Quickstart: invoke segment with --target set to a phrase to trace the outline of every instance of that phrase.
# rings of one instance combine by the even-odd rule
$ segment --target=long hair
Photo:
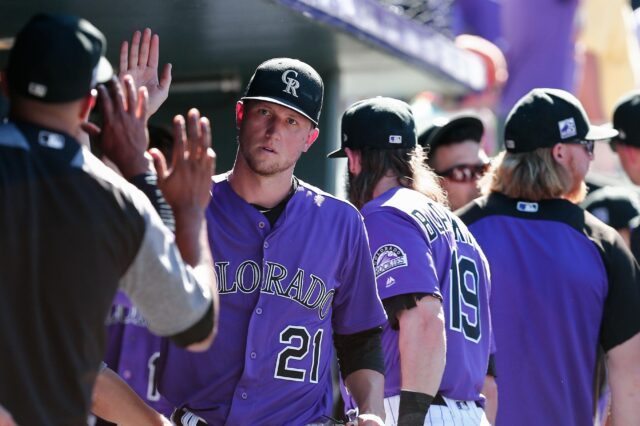
[[[511,198],[519,198],[534,201],[539,201],[544,199],[563,198],[572,191],[574,178],[571,173],[555,161],[552,155],[552,148],[539,148],[533,151],[522,153],[513,153],[503,152],[496,157],[489,172],[482,177],[479,183],[483,194],[488,194],[492,192],[499,192]]]
[[[365,148],[361,150],[361,172],[356,176],[349,176],[347,192],[350,201],[359,209],[373,198],[373,190],[383,176],[396,176],[400,186],[418,191],[437,202],[447,205],[446,196],[437,181],[437,177],[425,162],[426,155],[422,147],[418,145],[414,148],[408,149],[379,150]]]

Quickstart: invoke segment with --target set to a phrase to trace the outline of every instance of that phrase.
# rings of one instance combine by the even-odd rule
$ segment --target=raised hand
[[[148,136],[146,124],[147,102],[147,91],[145,87],[136,88],[131,76],[125,76],[122,85],[114,77],[108,84],[108,88],[103,85],[98,87],[102,111],[101,148],[103,154],[117,166],[124,177],[129,178],[147,172],[151,169],[150,159],[145,154],[148,147]]]
[[[167,169],[165,158],[160,151],[154,148],[149,151],[153,157],[158,177],[158,185],[167,201],[173,209],[177,220],[181,212],[186,212],[202,214],[209,202],[211,197],[212,176],[215,172],[215,154],[211,146],[211,133],[209,120],[205,117],[200,117],[199,111],[194,108],[189,111],[187,118],[186,130],[184,117],[180,115],[175,116],[173,124],[174,144],[171,168]]]
[[[172,78],[171,73],[171,64],[169,63],[164,66],[162,74],[158,79],[159,51],[159,36],[155,34],[147,27],[143,32],[137,31],[133,33],[130,50],[127,40],[121,44],[120,55],[119,76],[121,79],[127,74],[131,75],[137,87],[145,86],[148,93],[148,101],[147,118],[156,112],[162,104],[167,98]]]

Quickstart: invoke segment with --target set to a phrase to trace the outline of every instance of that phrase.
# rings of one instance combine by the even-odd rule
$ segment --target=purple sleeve
[[[365,217],[365,221],[369,234],[371,250],[380,297],[384,299],[402,294],[413,293],[425,293],[432,294],[442,297],[438,282],[438,276],[430,245],[423,234],[409,218],[394,214],[390,211],[379,211]]]
[[[357,214],[357,219],[353,220],[349,228],[345,233],[346,249],[350,252],[342,253],[334,253],[333,256],[340,256],[343,260],[341,279],[342,284],[336,293],[333,305],[333,326],[336,333],[343,334],[352,334],[379,326],[386,322],[386,315],[377,292],[369,248],[367,235],[361,217]]]

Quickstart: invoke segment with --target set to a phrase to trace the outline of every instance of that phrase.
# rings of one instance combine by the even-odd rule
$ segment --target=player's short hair
[[[532,151],[521,153],[515,153],[503,152],[496,157],[490,171],[478,181],[484,195],[494,192],[501,193],[511,198],[520,198],[533,201],[539,201],[544,199],[559,198],[569,193],[572,188],[572,177],[570,173],[554,160],[551,148],[539,148]]]
[[[349,200],[359,209],[367,202],[373,199],[373,191],[376,185],[385,174],[391,173],[397,176],[400,186],[418,191],[441,204],[447,205],[446,196],[437,181],[437,177],[425,162],[426,155],[424,149],[419,145],[412,148],[404,148],[380,150],[364,148],[360,149],[362,170],[359,174],[351,179],[347,189]]]

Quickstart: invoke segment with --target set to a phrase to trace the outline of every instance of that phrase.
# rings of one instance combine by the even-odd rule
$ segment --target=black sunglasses
[[[563,143],[574,144],[579,144],[583,146],[588,153],[588,154],[593,155],[594,153],[595,141],[591,140],[574,140],[576,141],[571,141],[565,142]]]
[[[441,172],[436,171],[435,173],[440,176],[448,179],[454,182],[462,183],[466,183],[475,181],[484,175],[490,169],[490,163],[483,163],[481,164],[462,164],[456,165]]]

